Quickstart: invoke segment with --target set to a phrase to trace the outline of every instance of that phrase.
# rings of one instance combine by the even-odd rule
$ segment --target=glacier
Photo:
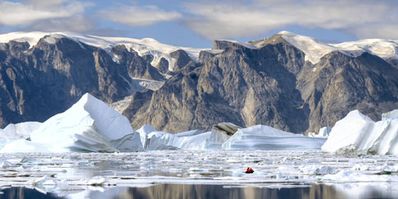
[[[343,119],[338,121],[332,129],[328,138],[324,145],[321,147],[322,151],[336,153],[347,153],[352,152],[359,153],[385,155],[398,155],[398,119],[397,110],[382,115],[382,120],[376,122],[374,121],[357,110],[349,112]]]

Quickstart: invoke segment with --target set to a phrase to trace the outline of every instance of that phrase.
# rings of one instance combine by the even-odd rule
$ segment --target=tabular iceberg
[[[387,155],[386,154],[398,155],[398,114],[397,110],[384,114],[381,121],[376,122],[361,113],[357,110],[350,112],[346,117],[336,123],[332,129],[328,138],[324,145],[322,146],[322,150],[326,152],[354,152]]]
[[[28,148],[38,152],[42,152],[44,148],[48,151],[55,152],[81,151],[98,152],[136,151],[143,150],[139,134],[134,132],[127,118],[115,111],[106,104],[89,94],[85,94],[79,101],[70,108],[64,112],[51,117],[30,134],[30,141],[16,141],[5,146],[1,152],[14,152],[20,148]],[[27,147],[30,143],[32,147]],[[41,147],[34,147],[32,146],[43,146]],[[20,144],[24,146],[19,147]]]
[[[249,150],[247,149],[256,150],[277,150],[300,149],[320,149],[325,140],[324,138],[308,137],[303,135],[295,134],[276,129],[268,126],[260,125],[256,125],[248,128],[240,129],[229,139],[222,145],[222,148],[228,150]]]

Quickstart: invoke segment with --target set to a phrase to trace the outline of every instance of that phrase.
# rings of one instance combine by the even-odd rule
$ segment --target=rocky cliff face
[[[308,112],[303,104],[300,93],[295,86],[296,79],[295,75],[303,63],[303,53],[285,43],[281,43],[254,50],[231,43],[229,47],[225,41],[222,45],[216,42],[217,50],[222,50],[223,52],[205,60],[200,60],[201,63],[183,68],[159,90],[154,92],[147,108],[132,117],[133,124],[138,126],[144,123],[150,123],[159,128],[174,131],[178,131],[190,128],[197,128],[210,127],[216,123],[227,121],[245,126],[263,123],[282,129],[303,131],[307,129],[306,120]],[[294,61],[289,60],[290,56]]]
[[[375,120],[379,120],[382,113],[398,107],[398,70],[382,59],[368,53],[364,53],[358,57],[354,58],[336,52],[327,55],[317,64],[311,69],[304,69],[298,76],[298,87],[301,91],[303,98],[309,106],[310,110],[309,119],[309,130],[315,131],[322,126],[333,126],[336,121],[342,118],[351,110],[357,109],[363,112]]]
[[[220,122],[231,122],[241,126],[264,124],[280,129],[297,133],[316,131],[323,126],[331,126],[354,108],[376,119],[382,113],[398,107],[398,68],[394,59],[383,59],[375,55],[365,52],[357,56],[350,56],[339,51],[333,51],[325,55],[316,64],[306,61],[306,52],[298,48],[279,34],[271,38],[244,44],[231,41],[215,41],[212,50],[203,50],[195,61],[184,49],[171,52],[169,61],[162,57],[155,68],[151,64],[154,58],[150,55],[141,55],[121,44],[107,49],[96,47],[65,37],[51,37],[43,38],[32,48],[28,43],[11,41],[0,46],[0,127],[9,123],[30,120],[42,121],[54,114],[65,110],[83,94],[89,92],[107,102],[123,102],[123,112],[131,121],[135,129],[144,124],[150,124],[159,129],[171,131],[179,131],[196,128],[207,129]],[[145,89],[152,81],[157,83],[156,89]],[[173,71],[168,71],[169,62],[173,62]],[[141,79],[149,80],[142,84]]]
[[[41,39],[33,48],[26,42],[11,42],[4,44],[0,44],[0,119],[0,126],[4,126],[10,122],[14,123],[29,120],[35,120],[42,121],[55,114],[64,111],[85,93],[89,92],[107,102],[112,102],[132,94],[138,86],[132,77],[159,80],[163,80],[163,76],[146,60],[133,51],[129,51],[123,46],[116,46],[110,50],[119,56],[117,62],[103,49],[90,46],[65,37],[59,38],[52,38],[48,36]]]
[[[276,36],[264,41],[254,42],[258,47],[247,46],[235,42],[223,41],[216,41],[212,51],[202,51],[198,64],[183,68],[171,79],[166,82],[164,87],[141,100],[146,102],[140,110],[137,105],[131,109],[127,109],[124,113],[129,114],[134,126],[140,126],[148,122],[158,128],[173,131],[180,131],[193,128],[207,128],[218,122],[227,121],[243,126],[248,126],[256,124],[264,124],[288,131],[299,133],[313,131],[318,131],[320,127],[333,125],[338,120],[345,116],[350,110],[359,109],[375,119],[382,113],[398,107],[398,70],[388,62],[378,57],[365,52],[357,57],[351,57],[339,52],[333,52],[323,57],[319,63],[313,64],[306,62],[304,53],[279,36]]]

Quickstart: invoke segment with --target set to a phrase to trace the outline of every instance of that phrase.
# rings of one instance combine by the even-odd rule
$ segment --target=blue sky
[[[392,0],[263,0],[220,0],[216,1],[204,0],[147,0],[143,1],[133,0],[24,0],[0,0],[0,32],[23,31],[65,31],[108,36],[122,36],[139,38],[150,37],[165,43],[182,46],[203,47],[210,47],[213,39],[232,39],[242,41],[254,40],[270,36],[280,31],[285,30],[313,37],[319,40],[327,42],[337,42],[367,38],[379,38],[398,39],[398,1]]]

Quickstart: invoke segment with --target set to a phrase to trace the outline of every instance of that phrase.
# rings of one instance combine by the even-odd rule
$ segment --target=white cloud
[[[89,32],[94,29],[95,29],[95,22],[86,16],[82,15],[75,15],[77,16],[73,16],[65,18],[56,18],[39,21],[27,27],[26,28],[26,29],[31,30],[44,31],[55,32],[59,31],[64,32],[77,32],[84,33]]]
[[[371,35],[374,37],[380,37],[397,36],[398,28],[396,21],[398,21],[398,16],[390,13],[396,13],[397,6],[389,1],[351,0],[350,1],[342,0],[329,1],[323,0],[316,1],[308,0],[256,0],[250,3],[239,1],[222,1],[218,3],[198,2],[186,4],[186,7],[193,17],[187,20],[187,24],[194,30],[204,36],[211,39],[218,38],[230,37],[253,36],[259,34],[293,25],[309,28],[319,28],[339,30],[351,32],[359,36]],[[379,29],[372,29],[373,25],[377,25]],[[369,29],[363,28],[368,26]],[[379,31],[385,29],[386,31]]]
[[[172,21],[176,20],[181,18],[182,16],[179,12],[173,11],[169,11],[163,10],[158,7],[153,5],[149,6],[138,6],[132,5],[134,6],[126,6],[105,10],[100,13],[103,17],[117,23],[125,24],[131,26],[142,26],[151,25],[159,22]]]
[[[46,20],[59,20],[61,21],[67,18],[72,18],[79,15],[83,13],[85,8],[88,5],[78,1],[70,0],[69,1],[63,0],[29,0],[22,2],[4,1],[0,1],[0,25],[11,26],[27,26],[32,25],[38,23],[42,23]]]

